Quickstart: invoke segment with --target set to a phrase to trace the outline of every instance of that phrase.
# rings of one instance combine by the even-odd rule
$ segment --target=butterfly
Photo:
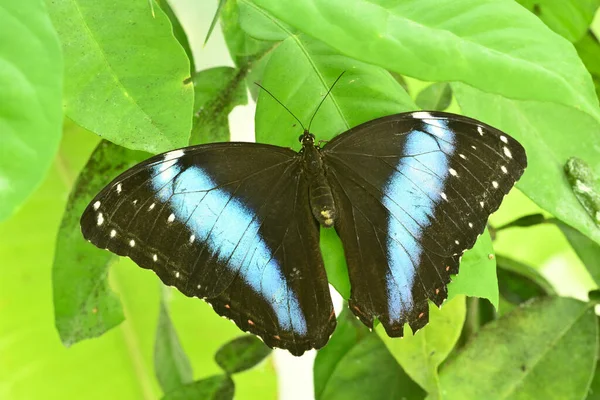
[[[428,300],[440,307],[448,295],[447,286],[452,274],[457,274],[462,253],[472,247],[485,228],[487,220],[524,171],[527,162],[524,148],[508,135],[477,120],[450,113],[419,111],[392,115],[366,122],[337,136],[322,146],[315,143],[315,136],[306,129],[300,137],[301,151],[259,143],[216,143],[183,148],[152,157],[119,175],[92,200],[80,219],[84,237],[98,247],[132,259],[142,268],[153,270],[165,284],[174,286],[185,295],[205,299],[219,315],[232,319],[240,329],[258,335],[268,346],[282,348],[296,355],[325,345],[337,324],[319,245],[320,226],[335,229],[342,241],[351,285],[350,310],[371,329],[376,318],[391,337],[401,337],[406,322],[414,332],[428,323]]]

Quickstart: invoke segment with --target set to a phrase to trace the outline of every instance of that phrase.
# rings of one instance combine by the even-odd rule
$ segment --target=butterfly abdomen
[[[324,227],[331,227],[334,225],[336,216],[336,208],[331,188],[325,174],[321,157],[320,151],[311,144],[304,144],[303,158],[306,175],[309,182],[309,200],[312,213],[316,220]]]

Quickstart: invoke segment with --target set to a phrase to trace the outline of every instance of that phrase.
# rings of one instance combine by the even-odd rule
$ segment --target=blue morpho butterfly
[[[349,305],[353,313],[370,328],[377,317],[390,337],[402,337],[405,322],[415,331],[428,323],[428,298],[439,307],[446,298],[450,275],[457,273],[462,252],[472,247],[486,225],[486,221],[525,170],[527,156],[522,146],[508,135],[477,120],[449,113],[418,111],[379,118],[350,129],[320,147],[307,128],[300,137],[302,148],[298,153],[288,148],[256,143],[217,143],[183,148],[152,157],[121,174],[94,198],[80,219],[84,237],[97,246],[134,260],[141,267],[154,270],[165,284],[174,286],[186,295],[199,297],[209,302],[217,313],[234,321],[240,329],[259,335],[268,346],[287,349],[295,355],[324,346],[337,325],[319,245],[319,226],[334,227],[343,244],[352,289]]]

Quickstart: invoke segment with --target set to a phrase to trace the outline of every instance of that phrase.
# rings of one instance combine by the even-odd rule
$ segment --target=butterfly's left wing
[[[286,348],[296,356],[311,348],[323,347],[335,327],[335,319],[319,245],[319,228],[308,206],[308,187],[296,153],[289,149],[252,143],[224,143],[190,147],[156,156],[123,173],[95,197],[83,214],[81,224],[83,236],[97,246],[131,258],[141,267],[153,270],[165,284],[175,286],[186,295],[202,298],[211,304],[217,313],[232,320],[243,330],[259,335],[268,346]]]
[[[389,116],[368,122],[338,136],[324,146],[323,153],[327,177],[332,188],[337,209],[336,230],[342,241],[348,265],[351,284],[350,308],[370,328],[375,317],[379,319],[390,336],[402,336],[404,323],[408,322],[414,332],[428,322],[428,298],[440,307],[446,296],[451,273],[456,275],[462,253],[473,246],[478,236],[484,231],[488,216],[498,208],[503,198],[522,174],[526,165],[525,151],[519,143],[502,132],[481,122],[457,115],[437,112],[415,112]]]

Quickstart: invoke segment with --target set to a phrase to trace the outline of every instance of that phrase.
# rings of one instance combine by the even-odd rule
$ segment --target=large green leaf
[[[411,378],[428,391],[433,398],[441,397],[438,372],[438,368],[452,350],[460,337],[466,314],[465,297],[459,296],[444,304],[441,310],[434,305],[430,303],[429,310],[430,323],[413,335],[408,335],[401,339],[388,337],[380,324],[377,330],[390,352]]]
[[[326,347],[320,350],[315,361],[315,398],[319,400],[332,399],[393,399],[418,400],[424,398],[424,392],[401,368],[377,335],[369,330],[354,318],[350,310],[346,309],[338,319],[338,327]]]
[[[515,2],[502,0],[406,0],[401,2],[350,0],[323,0],[287,2],[276,0],[239,0],[275,17],[297,29],[326,43],[346,55],[425,81],[460,81],[489,92],[517,99],[527,99],[556,103],[581,110],[600,121],[600,111],[589,77],[571,44],[550,31],[539,19]]]
[[[132,151],[103,140],[92,154],[86,166],[80,174],[70,195],[57,238],[54,262],[52,271],[55,319],[57,329],[64,344],[68,346],[81,340],[98,336],[117,325],[123,321],[123,313],[118,299],[109,287],[108,280],[108,268],[115,258],[111,253],[97,248],[84,240],[79,223],[82,213],[94,196],[119,173],[148,157],[147,153]]]
[[[130,148],[155,153],[187,145],[192,118],[193,89],[191,84],[183,84],[190,74],[189,61],[184,51],[173,35],[169,21],[160,7],[154,7],[154,18],[147,1],[122,2],[117,0],[67,0],[63,1],[48,1],[51,16],[62,42],[65,55],[66,73],[64,107],[67,115],[80,125],[117,144]]]
[[[445,399],[573,399],[585,397],[595,368],[598,351],[598,322],[592,305],[568,298],[546,297],[517,308],[499,319],[486,325],[441,371],[440,384]]]
[[[600,0],[516,0],[522,5],[534,13],[550,28],[570,41],[575,42],[581,39],[588,29],[600,4]]]
[[[0,9],[0,104],[0,211],[0,221],[9,217],[40,184],[51,165],[53,158],[57,152],[62,130],[62,114],[61,105],[63,62],[57,35],[51,23],[44,3],[40,0],[5,1]]]

